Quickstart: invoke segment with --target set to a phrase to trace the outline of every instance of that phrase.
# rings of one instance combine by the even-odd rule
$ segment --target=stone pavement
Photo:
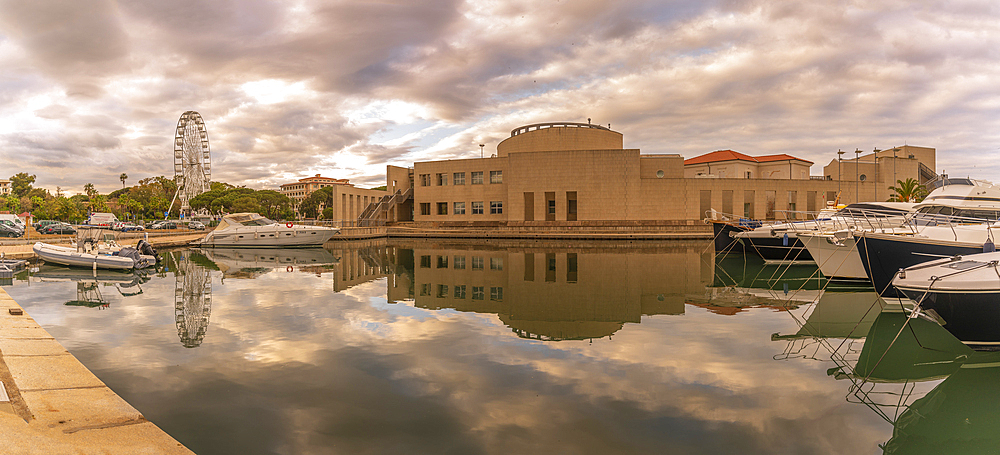
[[[27,314],[15,315],[8,310],[24,310],[0,287],[0,381],[3,385],[0,391],[0,451],[5,454],[189,454],[193,453],[146,419],[95,376]]]

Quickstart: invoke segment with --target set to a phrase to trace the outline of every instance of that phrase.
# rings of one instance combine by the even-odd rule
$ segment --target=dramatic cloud
[[[22,171],[37,174],[39,186],[80,191],[88,181],[104,192],[117,188],[121,171],[133,179],[172,174],[172,136],[178,116],[195,109],[206,119],[213,152],[213,179],[263,188],[318,173],[372,186],[383,184],[385,164],[408,166],[420,160],[476,157],[482,142],[490,153],[517,126],[535,122],[592,120],[624,133],[626,146],[648,153],[680,153],[688,157],[727,147],[751,154],[789,153],[823,165],[838,150],[885,148],[905,143],[938,148],[938,170],[990,179],[998,172],[1000,93],[1000,7],[991,1],[793,3],[776,1],[543,1],[463,2],[456,0],[367,2],[235,0],[114,2],[106,0],[47,0],[31,2],[4,0],[0,8],[0,178]]]

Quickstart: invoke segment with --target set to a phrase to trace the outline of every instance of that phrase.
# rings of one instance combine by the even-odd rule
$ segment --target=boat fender
[[[984,244],[983,247],[983,251],[984,253],[988,253],[995,252],[996,248],[994,243],[991,238],[990,240],[989,237]]]
[[[787,247],[789,242],[788,243],[789,238],[787,233],[785,233],[783,237],[782,244]]]
[[[286,272],[293,272],[293,266],[290,265],[286,267]]]
[[[293,227],[293,223],[291,222],[287,222],[286,225],[287,228],[291,228]]]

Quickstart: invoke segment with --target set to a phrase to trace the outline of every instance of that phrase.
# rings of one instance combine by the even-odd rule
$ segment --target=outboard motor
[[[137,242],[136,248],[140,254],[145,255],[156,257],[156,262],[159,263],[159,258],[156,251],[152,246],[152,245],[145,240],[142,239]]]
[[[149,265],[141,256],[138,250],[134,248],[129,247],[125,247],[119,251],[114,253],[115,256],[126,257],[132,259],[134,264],[134,268],[143,268]]]

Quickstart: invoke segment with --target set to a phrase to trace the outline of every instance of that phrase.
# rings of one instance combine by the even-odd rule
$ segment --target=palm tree
[[[93,197],[97,192],[93,184],[92,183],[88,183],[84,185],[85,194],[86,193],[88,197],[88,199],[94,198]]]
[[[889,201],[916,202],[920,202],[927,196],[928,192],[925,186],[921,184],[914,178],[909,178],[905,181],[897,180],[897,186],[888,187],[895,193],[890,197]]]
[[[125,181],[127,180],[128,176],[126,173],[122,173],[119,178],[122,182],[123,186],[123,190],[125,187]]]

